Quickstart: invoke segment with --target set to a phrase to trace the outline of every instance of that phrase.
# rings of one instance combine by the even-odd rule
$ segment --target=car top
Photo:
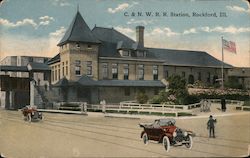
[[[156,119],[155,122],[159,122],[157,123],[161,126],[166,126],[175,125],[175,121],[176,122],[173,118],[167,118],[165,119]]]

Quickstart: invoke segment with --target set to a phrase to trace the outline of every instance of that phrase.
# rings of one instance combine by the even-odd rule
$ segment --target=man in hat
[[[215,124],[217,121],[215,118],[214,120],[212,115],[211,114],[207,123],[207,129],[209,129],[209,135],[210,139],[211,137],[215,138],[215,133],[214,135],[215,131],[214,133],[215,126]]]

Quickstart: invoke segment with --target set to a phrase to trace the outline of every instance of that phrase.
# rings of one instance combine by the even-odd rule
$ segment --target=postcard
[[[38,157],[42,158],[59,157],[249,157],[250,153],[250,112],[250,3],[246,0],[115,0],[0,0],[0,153],[0,157]]]

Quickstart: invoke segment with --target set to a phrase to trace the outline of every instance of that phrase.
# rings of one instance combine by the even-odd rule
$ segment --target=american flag
[[[236,53],[236,46],[235,42],[225,40],[224,38],[222,41],[223,47],[224,49],[233,53]]]

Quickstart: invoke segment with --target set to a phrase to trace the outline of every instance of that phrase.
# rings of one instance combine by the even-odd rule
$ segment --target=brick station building
[[[98,103],[103,99],[110,103],[115,103],[126,100],[134,100],[137,92],[144,91],[150,97],[154,96],[162,89],[166,88],[166,83],[164,79],[174,74],[180,75],[186,79],[188,83],[193,83],[198,80],[208,84],[215,84],[217,78],[221,78],[221,62],[207,53],[208,52],[151,48],[144,46],[144,26],[136,26],[136,42],[113,28],[95,27],[91,30],[88,26],[78,11],[75,16],[64,36],[58,44],[60,48],[59,53],[48,62],[51,69],[51,80],[53,85],[57,87],[62,100],[67,101],[86,101],[89,103]],[[233,67],[224,62],[225,74],[225,79],[227,79],[228,69]]]

